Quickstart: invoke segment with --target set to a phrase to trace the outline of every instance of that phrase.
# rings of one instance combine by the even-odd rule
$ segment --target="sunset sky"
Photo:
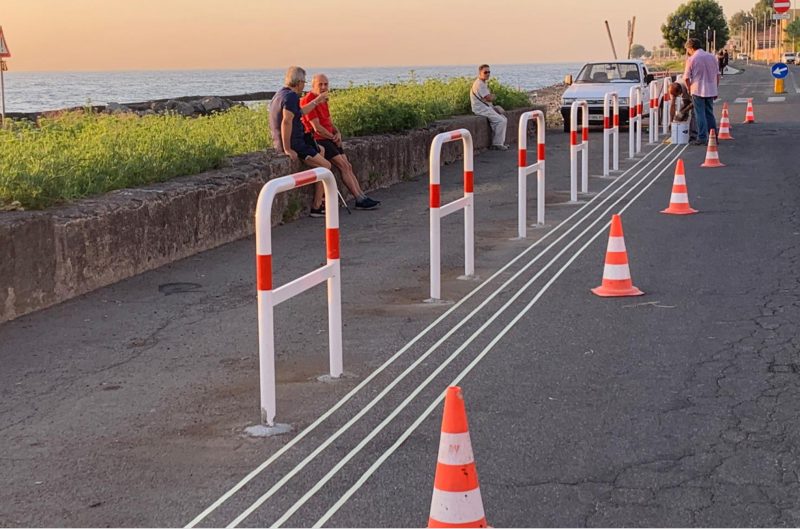
[[[602,59],[611,55],[603,20],[608,20],[619,52],[626,38],[626,19],[637,16],[635,41],[649,48],[660,41],[660,26],[680,2],[669,0],[317,0],[290,1],[257,0],[0,0],[0,19],[12,57],[8,66],[15,71],[80,71],[186,69],[239,69],[282,68],[292,63],[312,67],[406,66],[447,64],[563,62]],[[738,10],[751,8],[756,0],[721,0],[727,18]]]

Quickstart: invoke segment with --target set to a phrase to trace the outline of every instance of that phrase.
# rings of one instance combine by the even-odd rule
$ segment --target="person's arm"
[[[283,145],[284,153],[288,155],[291,160],[295,161],[299,158],[297,154],[291,147],[291,136],[293,124],[294,113],[284,107],[283,111],[281,125],[281,137]]]
[[[489,91],[487,83],[480,80],[477,84],[477,89],[473,88],[475,94],[479,99],[487,104],[492,103],[495,99],[495,95]]]
[[[323,127],[320,122],[318,117],[314,117],[309,120],[315,132],[321,136],[325,139],[335,141],[336,134],[332,133]]]
[[[301,111],[302,115],[306,115],[313,110],[318,106],[328,100],[328,96],[327,93],[322,93],[314,99],[305,105],[301,106]]]

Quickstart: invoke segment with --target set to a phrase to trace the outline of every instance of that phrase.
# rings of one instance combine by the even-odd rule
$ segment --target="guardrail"
[[[544,113],[538,110],[523,113],[520,117],[518,129],[518,238],[526,238],[527,185],[527,176],[535,171],[537,175],[537,223],[543,225],[545,221],[545,137],[546,126]],[[527,166],[527,132],[528,124],[531,119],[536,119],[537,137],[537,162]]]
[[[268,427],[273,427],[276,413],[276,399],[273,307],[323,282],[327,283],[329,337],[330,377],[339,378],[343,372],[342,352],[341,289],[339,246],[339,219],[337,203],[337,187],[332,171],[322,168],[317,168],[270,180],[264,185],[258,197],[255,219],[256,239],[258,308],[261,419]],[[278,288],[273,288],[272,259],[271,215],[274,198],[279,193],[318,182],[323,182],[325,197],[327,264]]]
[[[659,138],[659,105],[660,99],[659,86],[660,82],[655,80],[649,84],[649,122],[648,126],[649,138],[649,144],[654,144],[658,142]]]
[[[441,232],[440,223],[442,218],[458,210],[464,209],[465,271],[465,279],[474,275],[474,208],[473,185],[473,141],[470,133],[466,128],[438,134],[432,141],[429,159],[430,189],[429,187],[430,199],[430,301],[439,301],[441,297]],[[441,148],[444,143],[461,139],[464,147],[464,197],[442,206],[440,194],[440,182]]]
[[[642,120],[641,116],[642,104],[642,91],[640,86],[631,86],[629,92],[629,121],[628,126],[629,148],[629,159],[634,158],[636,153],[641,152],[641,138],[642,134],[641,127]]]
[[[581,163],[582,161],[582,193],[588,193],[588,154],[589,138],[588,134],[589,130],[589,109],[587,101],[582,100],[572,102],[570,120],[571,129],[570,136],[570,197],[571,202],[577,202],[577,167],[578,153],[582,154]],[[577,111],[579,107],[582,109],[581,142],[578,144],[577,123]]]
[[[617,92],[611,92],[604,95],[603,112],[604,127],[603,132],[603,176],[609,176],[609,146],[613,137],[613,145],[610,147],[613,154],[613,171],[619,171],[619,97]],[[613,107],[613,116],[610,114]]]

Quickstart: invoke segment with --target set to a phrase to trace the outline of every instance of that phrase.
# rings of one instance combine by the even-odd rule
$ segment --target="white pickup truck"
[[[628,121],[628,99],[630,86],[639,85],[642,90],[642,99],[645,109],[649,104],[649,83],[654,79],[654,75],[648,72],[644,62],[637,60],[615,60],[603,62],[594,62],[585,64],[573,81],[571,74],[566,76],[565,83],[569,86],[562,96],[561,107],[561,113],[564,120],[564,131],[568,132],[570,128],[570,112],[572,103],[577,100],[586,100],[589,106],[589,116],[590,126],[603,124],[603,104],[605,94],[617,91],[619,97],[620,115],[620,125],[626,125]]]

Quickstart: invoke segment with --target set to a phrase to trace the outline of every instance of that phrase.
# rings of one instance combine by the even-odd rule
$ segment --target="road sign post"
[[[787,76],[789,71],[788,66],[784,63],[778,62],[771,67],[771,71],[772,75],[775,79],[774,84],[774,93],[779,94],[784,92],[784,83],[783,79]]]

